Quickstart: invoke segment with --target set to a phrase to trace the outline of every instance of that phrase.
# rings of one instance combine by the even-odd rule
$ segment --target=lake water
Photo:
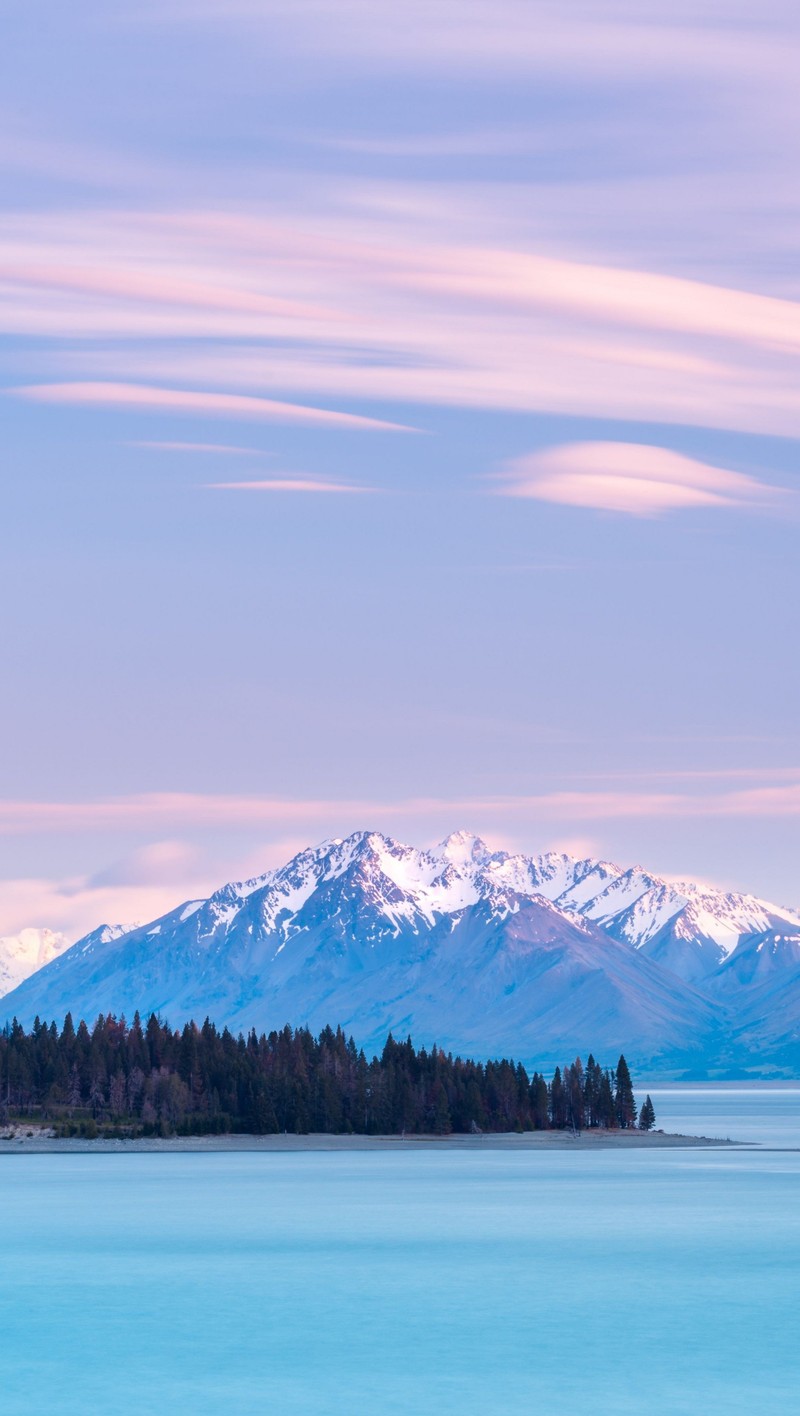
[[[280,1413],[289,1416],[533,1416],[677,1416],[681,1413],[785,1413],[796,1406],[800,1369],[796,1331],[800,1293],[800,1153],[768,1149],[607,1152],[234,1154],[12,1155],[0,1159],[0,1408],[5,1416],[128,1409],[138,1416]],[[661,1125],[671,1129],[670,1107],[708,1134],[696,1088],[652,1090]],[[771,1093],[767,1141],[795,1136],[798,1092]],[[729,1115],[727,1134],[756,1124],[752,1092],[747,1105],[704,1088],[709,1116]]]
[[[765,1146],[800,1147],[800,1086],[780,1084],[767,1087],[730,1084],[709,1085],[691,1084],[668,1086],[655,1083],[650,1086],[642,1083],[637,1086],[637,1096],[643,1097],[648,1089],[655,1106],[658,1126],[665,1130],[685,1134],[727,1138]]]

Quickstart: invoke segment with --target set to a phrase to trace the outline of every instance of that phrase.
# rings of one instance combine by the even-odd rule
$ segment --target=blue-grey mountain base
[[[340,1026],[368,1051],[381,1049],[388,1033],[479,1058],[509,1054],[528,1064],[550,1065],[589,1050],[615,1059],[621,1048],[639,1073],[703,1076],[792,1076],[800,1071],[800,915],[750,897],[657,878],[640,868],[552,853],[534,858],[494,851],[466,832],[455,833],[434,850],[418,850],[375,833],[361,832],[299,853],[283,868],[243,883],[226,885],[208,899],[184,903],[161,919],[129,930],[99,927],[3,998],[0,1014],[30,1026],[36,1017],[49,1020],[158,1013],[174,1027],[192,1018],[237,1030]]]

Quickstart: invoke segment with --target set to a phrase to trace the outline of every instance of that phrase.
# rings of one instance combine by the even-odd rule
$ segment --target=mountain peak
[[[486,844],[481,838],[466,830],[462,829],[450,833],[431,853],[455,866],[482,865],[489,861],[491,854]]]

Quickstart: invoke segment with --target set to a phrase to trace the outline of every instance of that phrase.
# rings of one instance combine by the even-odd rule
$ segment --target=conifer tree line
[[[28,1034],[16,1020],[0,1032],[0,1123],[35,1117],[67,1135],[257,1133],[447,1134],[453,1132],[652,1127],[656,1118],[649,1096],[638,1113],[627,1063],[622,1055],[614,1070],[603,1069],[592,1057],[556,1069],[551,1081],[508,1059],[478,1063],[388,1037],[381,1056],[370,1060],[341,1029],[324,1028],[317,1039],[305,1028],[236,1036],[208,1021],[173,1030],[153,1014],[144,1026],[137,1012],[131,1025],[110,1015],[98,1018],[91,1032],[84,1021],[76,1029],[69,1013],[61,1030],[36,1020]]]

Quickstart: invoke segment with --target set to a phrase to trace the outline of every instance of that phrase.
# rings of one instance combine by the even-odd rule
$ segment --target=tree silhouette
[[[615,1108],[618,1125],[622,1128],[636,1127],[637,1112],[630,1074],[625,1058],[621,1055],[617,1064],[616,1075]]]
[[[436,1048],[416,1050],[410,1038],[400,1043],[390,1034],[380,1056],[369,1059],[341,1029],[324,1028],[317,1039],[305,1028],[235,1036],[206,1019],[200,1028],[193,1021],[174,1031],[154,1014],[143,1023],[137,1013],[131,1025],[110,1015],[98,1017],[91,1030],[68,1015],[61,1031],[37,1019],[29,1034],[15,1021],[0,1031],[0,1097],[5,1115],[45,1120],[67,1134],[207,1134],[231,1131],[262,1134],[269,1132],[399,1134],[594,1128],[636,1125],[637,1112],[626,1062],[622,1056],[614,1073],[602,1069],[591,1054],[585,1069],[580,1059],[556,1070],[549,1087],[543,1075],[507,1058],[480,1062],[453,1056]],[[655,1122],[649,1097],[638,1116],[645,1130]]]
[[[639,1116],[639,1128],[644,1131],[649,1131],[654,1127],[656,1118],[653,1104],[648,1093],[641,1109]]]

